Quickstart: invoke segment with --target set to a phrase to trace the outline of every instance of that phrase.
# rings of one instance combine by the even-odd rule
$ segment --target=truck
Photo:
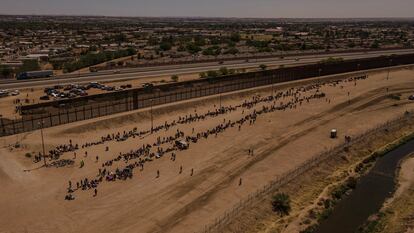
[[[19,73],[17,76],[17,80],[35,79],[38,78],[44,78],[53,76],[53,71],[51,70],[43,70],[41,71],[31,71]]]

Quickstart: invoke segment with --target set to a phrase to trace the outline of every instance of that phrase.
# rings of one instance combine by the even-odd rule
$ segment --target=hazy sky
[[[267,17],[271,18],[288,17],[309,17],[313,18],[334,17],[414,17],[414,0],[0,0],[0,14],[52,14],[85,15],[128,16],[197,16],[220,17]]]

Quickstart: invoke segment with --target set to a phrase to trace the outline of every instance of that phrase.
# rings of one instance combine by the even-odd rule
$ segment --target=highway
[[[300,65],[316,63],[323,59],[331,57],[347,59],[353,59],[375,57],[383,55],[400,54],[414,53],[414,49],[394,50],[366,52],[339,53],[335,54],[304,55],[291,56],[284,59],[278,58],[255,59],[251,59],[247,62],[244,60],[229,61],[222,64],[216,62],[189,64],[140,68],[135,68],[118,70],[116,74],[114,71],[104,71],[79,75],[69,74],[57,76],[50,78],[31,80],[6,80],[0,81],[0,89],[26,89],[26,88],[51,86],[57,84],[83,83],[94,82],[104,82],[156,77],[164,76],[200,73],[210,70],[218,70],[219,68],[224,66],[230,69],[251,68],[257,67],[261,64],[264,64],[268,66],[278,66],[283,65],[285,66]]]

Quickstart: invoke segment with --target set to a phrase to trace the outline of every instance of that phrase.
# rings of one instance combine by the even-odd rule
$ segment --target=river
[[[314,233],[353,233],[367,220],[369,216],[379,211],[386,199],[392,196],[395,190],[396,183],[395,181],[396,171],[401,160],[414,151],[414,140],[411,140],[378,159],[374,166],[369,173],[361,177],[356,188],[353,192],[338,203],[329,217],[320,224]]]

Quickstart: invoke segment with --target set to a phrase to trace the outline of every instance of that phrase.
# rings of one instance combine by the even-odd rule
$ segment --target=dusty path
[[[27,172],[22,170],[41,166],[24,157],[25,152],[41,152],[39,132],[28,134],[22,141],[23,148],[11,151],[1,146],[0,154],[4,157],[0,162],[0,181],[4,191],[0,193],[0,205],[4,211],[0,212],[0,226],[8,232],[193,232],[198,231],[240,200],[276,177],[297,166],[319,152],[342,142],[344,135],[354,135],[392,118],[407,110],[414,109],[414,104],[406,99],[408,94],[414,90],[414,72],[410,70],[392,72],[392,80],[386,80],[383,73],[373,75],[366,80],[358,81],[356,86],[350,82],[335,86],[325,86],[320,89],[327,94],[327,99],[315,99],[296,108],[264,114],[252,125],[244,125],[240,131],[235,128],[230,128],[216,137],[212,136],[191,146],[189,150],[179,152],[175,163],[167,156],[145,165],[144,172],[134,171],[134,179],[101,184],[98,189],[98,197],[92,197],[93,190],[76,192],[74,201],[64,201],[68,180],[77,181],[82,178],[95,176],[102,161],[112,158],[120,152],[127,152],[146,143],[151,143],[157,137],[170,136],[171,132],[161,132],[141,138],[129,139],[122,142],[111,142],[77,151],[76,165],[71,167],[40,169]],[[69,139],[79,144],[98,139],[103,135],[134,128],[148,129],[150,125],[148,113],[143,112],[135,118],[115,123],[116,127],[89,127],[87,123],[77,123],[44,130],[48,150],[57,144],[68,143]],[[154,124],[160,124],[186,114],[207,112],[219,104],[213,99],[195,105],[187,103],[187,107],[162,113],[162,109],[156,110],[159,114],[155,116]],[[237,120],[243,115],[241,109],[218,117],[174,127],[172,131],[178,129],[190,135],[193,128],[197,132],[212,128],[225,120]],[[222,100],[224,106],[235,105],[245,99],[237,95]],[[341,132],[338,140],[329,140],[328,135],[331,128],[336,128]],[[0,138],[2,146],[13,143],[17,137]],[[401,94],[401,100],[393,100],[385,96],[392,94]],[[259,104],[246,112],[259,109],[266,104]],[[112,166],[121,168],[126,164],[121,161]],[[62,158],[72,158],[74,153],[65,153]],[[80,159],[85,161],[85,167],[79,168]],[[249,148],[254,150],[254,156],[247,155]],[[95,155],[100,156],[100,163],[95,163]],[[263,96],[271,93],[256,91]],[[183,166],[183,173],[179,174],[179,166]],[[155,179],[157,169],[161,178]],[[243,178],[243,184],[239,186],[239,178]],[[190,176],[190,169],[194,169],[194,175]],[[88,150],[88,158],[82,155]],[[109,151],[104,150],[109,145]]]

